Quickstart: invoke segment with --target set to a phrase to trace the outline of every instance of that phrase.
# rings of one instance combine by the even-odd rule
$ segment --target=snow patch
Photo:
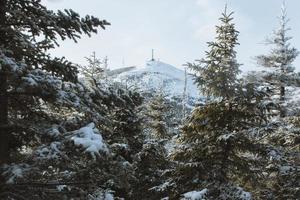
[[[203,200],[201,199],[205,198],[205,196],[208,190],[206,189],[204,189],[200,191],[194,191],[188,192],[182,195],[185,197],[181,199],[183,200]]]
[[[29,167],[29,165],[25,164],[14,164],[14,163],[9,165],[5,165],[3,166],[4,172],[2,174],[3,176],[7,178],[6,184],[14,184],[18,178],[23,178],[24,173],[30,170]]]
[[[252,200],[252,198],[251,193],[244,191],[243,188],[239,187],[237,187],[239,195],[241,200]]]
[[[85,149],[85,152],[90,153],[91,156],[95,159],[96,159],[96,155],[99,155],[100,151],[101,152],[107,153],[108,151],[107,145],[104,142],[102,136],[97,128],[96,128],[94,123],[91,123],[86,126],[87,127],[80,128],[80,129],[73,132],[76,135],[71,138],[71,140],[74,142],[75,146],[82,147]]]
[[[39,159],[58,159],[61,154],[60,148],[61,148],[62,143],[57,141],[55,142],[51,142],[49,146],[45,145],[42,146],[36,150],[36,158]]]
[[[217,140],[220,141],[226,141],[230,139],[235,137],[236,133],[237,132],[231,132],[233,133],[224,134],[218,137]]]

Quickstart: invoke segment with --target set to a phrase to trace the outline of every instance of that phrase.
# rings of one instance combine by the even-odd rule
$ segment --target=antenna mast
[[[154,49],[152,49],[152,57],[151,61],[152,61],[156,60],[154,58]]]

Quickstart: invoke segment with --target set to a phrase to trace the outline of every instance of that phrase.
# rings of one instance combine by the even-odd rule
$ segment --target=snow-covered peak
[[[167,94],[171,96],[182,96],[184,92],[185,78],[185,74],[184,70],[178,68],[166,63],[160,61],[154,60],[146,62],[145,66],[138,67],[134,67],[118,69],[112,72],[113,76],[112,77],[114,81],[120,82],[131,88],[135,88],[139,89],[143,91],[157,91],[161,89]],[[199,96],[197,87],[194,84],[191,75],[187,75],[187,95],[191,97],[197,97]],[[114,73],[118,71],[120,73]]]
[[[138,71],[142,71],[155,72],[153,73],[158,72],[162,74],[164,74],[174,78],[179,79],[184,81],[184,71],[169,64],[159,61],[153,60],[155,61],[148,61],[145,66],[135,69]]]

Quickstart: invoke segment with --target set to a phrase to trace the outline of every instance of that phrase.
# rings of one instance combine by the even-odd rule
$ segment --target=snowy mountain
[[[185,71],[160,61],[152,60],[147,62],[145,66],[139,67],[128,67],[110,71],[109,75],[114,81],[119,82],[125,85],[130,88],[134,88],[143,91],[157,91],[161,89],[168,95],[173,96],[182,96],[184,92],[185,80]],[[193,83],[192,76],[188,74],[187,77],[187,96],[195,98],[199,97],[199,91],[195,84]]]

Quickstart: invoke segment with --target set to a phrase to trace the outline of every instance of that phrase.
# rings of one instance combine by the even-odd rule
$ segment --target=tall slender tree
[[[166,117],[168,116],[166,114],[167,110],[167,106],[166,104],[164,95],[162,91],[160,91],[158,95],[153,97],[152,101],[150,103],[148,106],[148,111],[147,115],[149,119],[149,125],[151,129],[152,136],[154,136],[154,138],[163,140],[164,139],[168,138],[168,130],[166,121],[167,121]]]
[[[233,13],[227,13],[227,5],[225,10],[220,19],[221,25],[216,27],[216,33],[217,35],[214,42],[208,42],[208,47],[210,48],[206,53],[206,58],[199,60],[195,63],[188,63],[188,65],[195,73],[194,79],[196,84],[199,86],[201,91],[205,94],[209,96],[213,96],[220,97],[227,99],[231,97],[234,93],[235,89],[235,85],[237,81],[237,75],[240,73],[239,68],[240,64],[236,61],[236,55],[235,46],[239,44],[238,41],[238,32],[235,28],[235,24],[232,22],[233,18],[232,17]]]
[[[173,154],[173,158],[178,164],[173,173],[173,181],[170,185],[175,186],[175,190],[171,192],[175,194],[179,191],[184,192],[201,189],[201,193],[205,191],[207,199],[246,199],[245,195],[252,196],[238,186],[246,186],[245,182],[252,183],[256,176],[258,164],[254,158],[256,154],[263,152],[262,146],[257,141],[252,141],[249,135],[250,130],[265,119],[260,104],[262,97],[252,85],[241,85],[237,77],[240,65],[236,60],[236,54],[234,47],[238,44],[237,40],[238,32],[232,22],[232,17],[233,13],[228,13],[226,8],[220,19],[221,25],[216,27],[217,32],[216,41],[208,43],[210,49],[207,53],[206,58],[199,61],[199,64],[189,64],[191,68],[196,71],[195,82],[199,85],[201,90],[206,94],[214,97],[203,106],[196,107],[182,130],[179,140],[180,145],[176,149]]]
[[[88,65],[84,66],[80,66],[80,71],[91,85],[92,86],[98,86],[99,81],[104,78],[105,68],[104,64],[105,66],[104,60],[103,62],[98,58],[96,56],[96,52],[93,52],[91,56],[85,58],[88,63]]]
[[[299,53],[297,49],[291,46],[289,41],[293,38],[289,36],[288,37],[287,33],[290,29],[288,26],[289,19],[287,17],[287,12],[285,2],[284,0],[281,9],[281,15],[279,18],[279,28],[273,32],[273,36],[266,41],[266,45],[271,45],[275,46],[269,51],[271,52],[267,55],[263,55],[257,56],[257,60],[259,65],[273,70],[265,76],[265,81],[269,83],[271,88],[275,86],[274,93],[280,95],[279,101],[280,107],[280,116],[283,117],[286,115],[285,109],[283,105],[286,99],[286,88],[293,80],[294,68],[292,65],[293,62],[297,57]]]

